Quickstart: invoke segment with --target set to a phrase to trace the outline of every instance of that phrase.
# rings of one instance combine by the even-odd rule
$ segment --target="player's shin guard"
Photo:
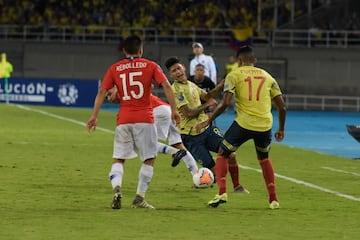
[[[178,150],[178,149],[173,147],[160,142],[157,142],[157,150],[159,153],[166,154],[173,154],[177,152]]]
[[[272,201],[278,201],[277,199],[276,192],[275,181],[274,170],[271,162],[270,159],[265,159],[263,160],[259,160],[261,168],[262,168],[262,172],[266,185],[269,196],[269,200],[270,204]]]
[[[221,195],[226,192],[226,177],[228,170],[228,159],[223,156],[219,156],[218,154],[216,161],[215,169],[216,173],[216,179],[219,190],[219,195]]]
[[[151,181],[153,174],[153,166],[148,165],[146,164],[142,164],[142,165],[139,172],[139,179],[137,191],[137,194],[143,197],[145,196],[145,193],[147,190]]]
[[[231,177],[233,185],[233,189],[234,188],[240,185],[239,176],[239,169],[237,161],[236,160],[234,164],[234,162],[230,163],[229,161],[229,167],[228,167]]]
[[[110,170],[109,176],[111,183],[113,189],[118,186],[121,187],[122,185],[122,180],[124,171],[123,168],[123,164],[121,163],[113,163],[112,167],[111,168],[111,172]]]
[[[191,154],[190,154],[188,150],[187,153],[183,158],[183,160],[188,169],[193,176],[196,172],[197,172],[198,168],[195,160]]]

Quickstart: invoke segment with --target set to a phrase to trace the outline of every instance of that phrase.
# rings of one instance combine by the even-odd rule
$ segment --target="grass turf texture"
[[[126,162],[123,184],[123,209],[114,211],[110,207],[112,191],[108,176],[110,170],[113,138],[112,134],[99,130],[89,135],[86,130],[85,126],[31,111],[25,110],[13,105],[0,105],[0,239],[54,239],[87,239],[214,239],[360,239],[360,183],[359,178],[360,162],[352,160],[274,144],[272,147],[271,156],[276,173],[352,196],[358,201],[348,199],[281,178],[276,178],[278,195],[281,209],[277,210],[268,209],[266,189],[261,173],[248,169],[240,169],[240,177],[243,184],[252,194],[246,195],[231,193],[232,187],[228,179],[229,202],[214,209],[208,208],[206,204],[217,192],[217,188],[199,189],[192,189],[191,177],[182,162],[177,168],[170,167],[171,156],[159,155],[155,165],[155,173],[146,197],[147,201],[155,206],[157,210],[133,209],[129,207],[135,195],[140,161],[136,159]],[[85,123],[90,115],[91,110],[29,106],[33,109],[37,109]],[[240,164],[252,168],[260,169],[251,143],[247,143],[236,152]],[[111,130],[115,129],[115,113],[101,111],[99,118],[99,126]],[[358,174],[329,171],[323,166]]]

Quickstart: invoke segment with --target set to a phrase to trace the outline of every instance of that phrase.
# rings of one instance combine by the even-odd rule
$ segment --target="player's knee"
[[[268,159],[269,155],[269,153],[267,152],[263,152],[257,151],[257,157],[259,161],[263,160]]]

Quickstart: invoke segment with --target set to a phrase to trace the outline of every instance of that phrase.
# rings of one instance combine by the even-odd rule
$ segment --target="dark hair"
[[[142,46],[142,42],[141,38],[135,35],[132,35],[128,37],[124,40],[124,49],[127,54],[132,54],[130,55],[136,54],[138,53]]]
[[[196,68],[197,67],[201,67],[205,69],[205,66],[203,64],[199,63],[194,67]]]
[[[175,64],[180,63],[180,59],[178,57],[175,56],[168,58],[165,62],[164,64],[168,71],[170,68],[170,67],[174,65]]]
[[[252,46],[246,45],[244,46],[243,46],[238,49],[236,57],[239,58],[240,56],[241,55],[246,54],[253,53],[253,51],[251,47]]]

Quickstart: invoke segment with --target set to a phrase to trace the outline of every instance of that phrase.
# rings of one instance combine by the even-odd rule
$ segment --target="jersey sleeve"
[[[160,84],[168,79],[167,78],[163,71],[159,65],[155,63],[153,63],[154,65],[154,79],[158,85],[162,85]]]
[[[277,96],[282,94],[281,90],[277,82],[274,78],[269,75],[268,77],[272,80],[272,84],[270,89],[270,93],[271,99],[272,99]]]
[[[236,77],[234,73],[230,72],[226,77],[225,80],[223,92],[227,92],[227,91],[233,94],[235,94],[235,85]]]
[[[113,88],[115,82],[113,76],[111,68],[113,67],[109,67],[107,71],[104,76],[102,81],[100,87],[105,89],[108,90],[112,88]]]

